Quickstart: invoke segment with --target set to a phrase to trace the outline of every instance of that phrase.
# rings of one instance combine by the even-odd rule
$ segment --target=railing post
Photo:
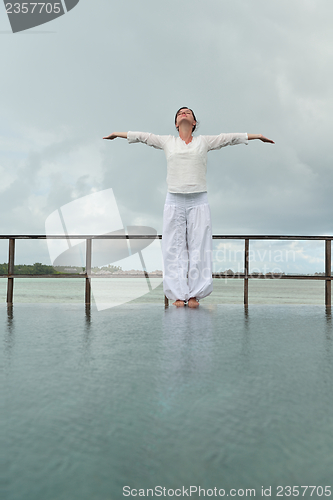
[[[8,272],[7,293],[7,305],[12,305],[13,303],[13,297],[14,279],[13,274],[14,276],[14,271],[15,249],[15,239],[10,237],[9,242],[9,247],[8,268]]]
[[[249,240],[247,237],[245,240],[244,266],[244,305],[248,306],[248,285],[249,265]]]
[[[331,277],[331,240],[325,240],[325,276],[327,277]],[[331,280],[326,278],[325,283],[325,306],[331,307]]]
[[[92,242],[91,238],[87,238],[86,243],[86,276],[85,297],[85,304],[90,306],[91,302],[91,284],[90,280],[91,272],[91,260],[92,246]]]

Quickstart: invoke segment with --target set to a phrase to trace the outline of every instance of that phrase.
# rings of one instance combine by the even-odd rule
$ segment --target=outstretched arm
[[[105,139],[112,140],[118,137],[127,139],[127,132],[115,132],[107,136],[102,138]]]
[[[274,141],[267,138],[261,134],[247,134],[248,136],[248,140],[252,140],[257,139],[262,140],[260,141],[270,143],[274,144]]]
[[[149,133],[145,132],[137,132],[130,131],[126,132],[115,132],[103,138],[104,139],[112,140],[118,137],[127,139],[130,144],[140,142],[148,145],[158,149],[163,149],[166,142],[172,136],[162,136]]]

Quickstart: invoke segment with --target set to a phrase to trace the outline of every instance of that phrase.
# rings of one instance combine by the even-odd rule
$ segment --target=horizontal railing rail
[[[332,278],[331,267],[331,243],[333,236],[326,235],[322,236],[278,235],[213,235],[213,239],[228,240],[244,240],[245,244],[244,253],[244,271],[242,272],[229,274],[225,272],[212,274],[212,278],[237,279],[244,279],[244,305],[248,306],[248,279],[287,279],[320,280],[325,281],[325,305],[331,308],[331,284]],[[7,278],[7,305],[13,305],[14,277],[25,278],[85,278],[86,282],[85,293],[85,304],[91,305],[91,288],[90,279],[92,275],[91,271],[92,249],[92,240],[99,239],[145,239],[149,240],[162,239],[162,235],[139,235],[117,234],[105,234],[103,235],[0,235],[0,240],[5,239],[9,241],[8,273],[0,275],[0,277]],[[325,241],[325,273],[320,275],[312,275],[273,273],[251,273],[249,263],[249,244],[251,240],[274,240],[279,241],[283,240],[304,241]],[[15,240],[20,240],[22,239],[30,239],[34,240],[41,239],[49,239],[86,240],[86,260],[85,273],[81,274],[74,274],[70,273],[62,274],[14,274],[15,248]],[[94,274],[94,278],[116,278],[111,275],[109,276]],[[144,275],[147,279],[150,274],[144,271]],[[165,305],[168,306],[168,300],[165,296]]]
[[[118,234],[114,235],[104,234],[102,235],[0,235],[0,239],[77,239],[162,239],[162,235],[138,235]],[[307,236],[293,235],[213,235],[212,239],[235,239],[242,240],[247,239],[256,240],[333,240],[333,236],[325,235],[313,236],[305,235]]]

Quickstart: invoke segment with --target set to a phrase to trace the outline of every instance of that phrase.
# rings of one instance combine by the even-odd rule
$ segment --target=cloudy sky
[[[333,172],[332,134],[333,98],[333,3],[329,0],[169,0],[163,3],[150,0],[119,2],[108,0],[81,0],[73,10],[52,22],[25,32],[12,34],[4,5],[0,5],[1,88],[0,99],[0,186],[1,234],[45,234],[45,221],[51,213],[75,199],[112,187],[124,225],[147,225],[162,233],[162,214],[166,191],[166,164],[164,153],[141,144],[128,145],[127,140],[103,141],[102,137],[114,131],[140,130],[160,134],[175,134],[174,113],[183,105],[193,108],[200,123],[197,134],[217,134],[223,132],[262,133],[275,141],[275,146],[252,140],[248,146],[231,147],[209,153],[207,179],[214,234],[277,234],[322,235],[333,233],[332,200]],[[301,242],[293,246],[298,256],[293,272],[323,271],[323,244],[305,244]],[[18,242],[16,262],[51,262],[45,242]],[[7,241],[0,244],[0,263],[7,260]]]

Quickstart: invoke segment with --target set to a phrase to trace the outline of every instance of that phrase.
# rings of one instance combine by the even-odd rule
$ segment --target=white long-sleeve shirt
[[[186,193],[207,192],[206,180],[207,162],[207,151],[214,150],[230,145],[243,144],[248,144],[248,137],[246,133],[230,133],[213,136],[199,136],[193,137],[191,142],[187,145],[181,138],[168,135],[161,136],[143,132],[133,132],[129,131],[127,135],[128,142],[131,143],[141,142],[158,149],[163,149],[165,153],[167,161],[167,181],[168,191],[172,193]]]

